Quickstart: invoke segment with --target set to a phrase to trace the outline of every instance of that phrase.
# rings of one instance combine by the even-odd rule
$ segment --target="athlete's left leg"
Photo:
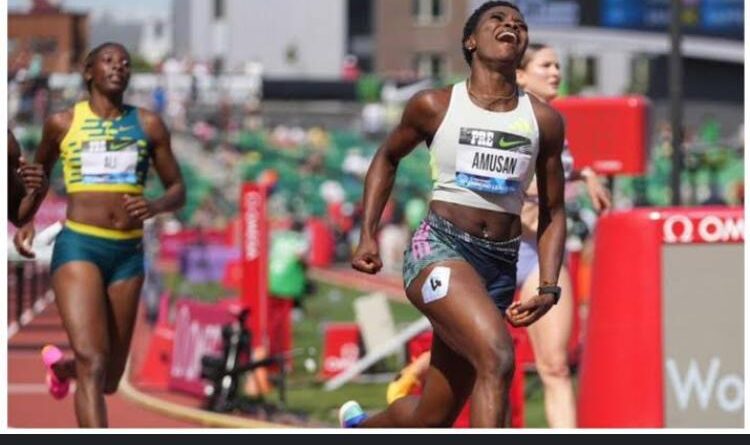
[[[108,363],[107,376],[104,388],[105,394],[112,394],[116,391],[126,366],[137,314],[140,294],[144,279],[143,274],[126,279],[117,281],[109,285],[107,289],[108,307],[108,321],[110,344],[110,359]]]

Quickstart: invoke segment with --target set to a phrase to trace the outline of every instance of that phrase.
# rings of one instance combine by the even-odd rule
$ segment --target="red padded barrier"
[[[588,166],[602,174],[645,174],[648,157],[648,114],[650,105],[647,99],[639,96],[592,98],[572,97],[555,100],[552,104],[564,116],[566,123],[566,136],[578,169]]]

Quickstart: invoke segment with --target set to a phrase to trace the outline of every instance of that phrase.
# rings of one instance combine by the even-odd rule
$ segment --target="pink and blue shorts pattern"
[[[425,268],[435,263],[448,260],[462,260],[469,263],[483,279],[488,293],[498,308],[504,312],[512,302],[516,287],[516,267],[520,242],[520,238],[501,242],[488,240],[476,237],[459,229],[449,221],[435,214],[430,211],[413,236],[411,242],[404,254],[403,274],[405,290]]]

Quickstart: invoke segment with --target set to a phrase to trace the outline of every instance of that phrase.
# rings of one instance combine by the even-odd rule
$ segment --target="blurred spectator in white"
[[[186,72],[186,65],[184,61],[173,57],[169,57],[162,63],[161,68],[162,73],[166,76],[170,76],[178,74],[182,74]]]
[[[270,137],[270,141],[274,146],[281,147],[286,147],[289,143],[289,129],[284,125],[277,125],[271,132]]]
[[[342,185],[338,181],[329,179],[323,182],[320,187],[320,194],[324,201],[329,204],[334,203],[340,203],[344,201],[346,197],[345,191]]]
[[[8,83],[8,115],[11,120],[15,118],[18,113],[20,109],[21,101],[21,87],[20,82],[14,79],[14,80]]]
[[[173,89],[168,91],[167,96],[166,116],[170,124],[170,127],[177,131],[185,131],[188,129],[187,110],[184,96],[180,94],[177,90]]]
[[[347,150],[347,153],[342,164],[342,171],[361,179],[364,179],[370,164],[371,160],[363,155],[360,147],[352,147]]]
[[[182,224],[175,216],[171,215],[164,215],[162,218],[163,222],[162,227],[162,233],[168,235],[173,235],[178,233],[183,229]]]
[[[292,146],[297,146],[302,145],[306,141],[307,135],[306,131],[302,127],[298,126],[295,126],[290,129],[289,134],[290,141]]]
[[[367,103],[362,109],[362,130],[367,137],[371,139],[377,139],[381,137],[385,131],[386,121],[386,109],[384,105],[380,103]]]
[[[173,57],[168,57],[161,65],[161,72],[165,81],[166,96],[165,115],[170,127],[178,131],[185,131],[188,129],[187,115],[187,109],[185,104],[186,96],[177,89],[177,78],[187,72],[187,64],[184,60]]]
[[[307,134],[304,129],[298,126],[290,127],[283,125],[278,125],[273,130],[271,134],[271,142],[275,145],[281,148],[287,148],[296,147],[306,142]]]

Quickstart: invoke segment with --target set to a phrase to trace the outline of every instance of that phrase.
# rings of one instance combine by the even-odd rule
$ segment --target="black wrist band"
[[[561,292],[561,288],[556,285],[547,285],[545,286],[541,286],[537,289],[539,295],[546,294],[552,294],[554,297],[554,304],[556,305],[560,298]]]

